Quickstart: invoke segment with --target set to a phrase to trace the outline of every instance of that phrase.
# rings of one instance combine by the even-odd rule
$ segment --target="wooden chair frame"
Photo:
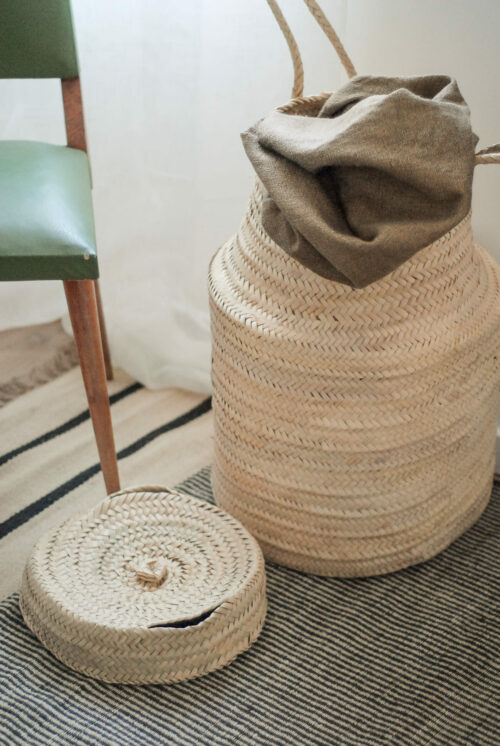
[[[98,280],[65,280],[64,287],[86,392],[106,489],[108,494],[120,490],[120,485],[106,380],[113,379],[113,374]],[[61,80],[66,133],[68,146],[80,150],[87,151],[80,81],[79,77]]]

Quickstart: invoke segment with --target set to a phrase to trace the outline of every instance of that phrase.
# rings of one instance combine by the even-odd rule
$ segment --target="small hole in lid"
[[[219,607],[215,607],[214,609],[210,610],[199,615],[194,617],[176,621],[168,623],[159,623],[153,624],[148,626],[148,629],[159,628],[185,628],[197,625],[209,618]]]

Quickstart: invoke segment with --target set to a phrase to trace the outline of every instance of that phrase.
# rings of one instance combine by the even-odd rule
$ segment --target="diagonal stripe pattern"
[[[36,515],[101,471],[100,463],[96,463],[80,472],[72,478],[0,523],[0,539],[21,526]],[[118,461],[136,452],[161,435],[182,426],[208,412],[211,407],[211,398],[209,397],[187,412],[142,436],[128,446],[117,452]],[[73,426],[80,423],[80,418],[74,418],[66,424]],[[130,393],[139,389],[135,388]]]
[[[106,496],[79,369],[73,369],[51,382],[20,397],[0,409],[0,565],[3,571],[0,575],[0,600],[19,588],[23,569],[32,548],[41,535],[71,517],[90,510]],[[128,487],[142,483],[173,486],[211,462],[212,452],[211,401],[203,395],[177,389],[147,390],[120,371],[116,371],[115,379],[109,387],[116,443],[123,487]]]
[[[56,437],[65,433],[84,422],[90,419],[90,411],[87,409],[54,428],[26,443],[11,450],[0,456],[0,466],[21,454],[27,451],[51,440]],[[111,405],[138,391],[144,387],[137,382],[108,397]]]

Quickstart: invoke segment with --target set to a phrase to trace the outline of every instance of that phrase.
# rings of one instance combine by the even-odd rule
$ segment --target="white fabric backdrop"
[[[270,108],[288,99],[292,74],[287,48],[264,0],[77,0],[73,1],[94,186],[94,200],[103,296],[114,362],[150,387],[176,385],[208,391],[210,350],[206,286],[207,264],[215,249],[237,228],[254,177],[239,140],[239,133]],[[323,0],[323,5],[361,73],[403,74],[448,73],[456,76],[473,112],[473,122],[483,145],[500,139],[500,99],[496,94],[497,39],[500,31],[500,4],[493,0],[472,3],[462,0]],[[59,87],[55,81],[0,81],[0,138],[29,138],[64,143],[64,132]],[[300,0],[283,0],[282,5],[303,51],[307,94],[337,88],[345,78],[330,46]],[[64,314],[64,297],[59,283],[0,284],[0,328],[47,321]],[[478,238],[500,259],[499,225],[500,167],[479,168],[475,186],[475,227]]]

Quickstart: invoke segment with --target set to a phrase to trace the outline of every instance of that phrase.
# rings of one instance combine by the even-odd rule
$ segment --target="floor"
[[[60,320],[49,323],[0,331],[0,406],[43,383],[46,383],[77,364],[77,354],[73,340],[64,332]]]
[[[0,565],[0,599],[18,589],[24,564],[39,536],[75,513],[87,511],[105,497],[104,483],[98,467],[98,456],[92,426],[87,413],[87,401],[72,339],[63,333],[59,322],[0,333],[0,389],[4,406],[0,406]],[[172,488],[211,463],[213,446],[212,416],[206,395],[170,388],[153,391],[145,389],[119,369],[115,369],[115,379],[107,384],[112,401],[112,418],[122,486],[161,484]]]
[[[426,563],[380,577],[356,579],[319,578],[268,563],[268,616],[260,640],[229,667],[203,678],[171,687],[112,687],[74,673],[51,656],[29,632],[21,619],[15,595],[0,606],[2,641],[0,648],[0,686],[4,717],[0,718],[0,743],[23,746],[135,743],[140,746],[162,743],[264,746],[268,744],[350,744],[402,744],[416,746],[493,746],[498,743],[499,723],[498,651],[500,647],[498,612],[500,495],[498,489],[482,519],[447,550]],[[104,496],[103,476],[96,470],[97,456],[78,366],[0,408],[0,434],[8,438],[9,459],[1,466],[0,517],[5,529],[0,535],[0,598],[18,590],[25,563],[39,536],[67,519],[92,509]],[[200,414],[201,395],[169,389],[150,391],[137,386],[120,371],[109,389],[114,398],[112,409],[123,486],[160,484],[174,486],[196,473],[181,489],[203,499],[211,496],[208,466],[212,459],[212,415],[206,406]],[[36,359],[27,366],[36,369]]]

